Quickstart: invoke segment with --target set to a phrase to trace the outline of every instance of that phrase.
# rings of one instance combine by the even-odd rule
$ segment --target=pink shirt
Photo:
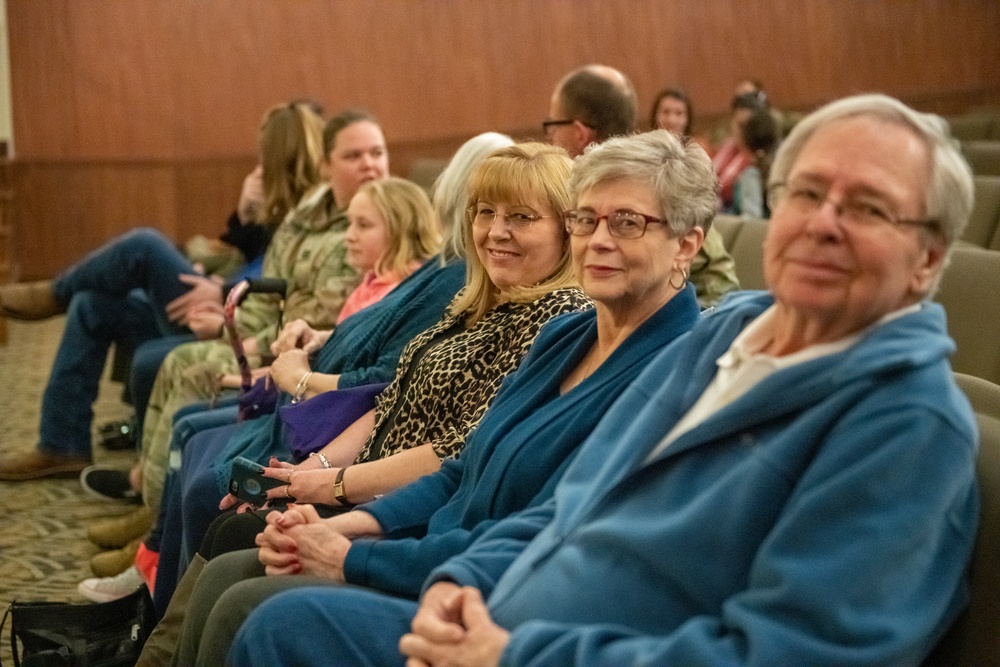
[[[744,170],[753,163],[753,156],[739,145],[736,141],[730,138],[724,141],[713,158],[713,165],[719,181],[719,192],[721,203],[720,209],[725,210],[732,205],[734,186],[737,179]]]
[[[351,315],[377,302],[394,289],[406,276],[398,276],[394,273],[387,274],[382,276],[376,276],[375,271],[369,271],[363,278],[360,285],[348,296],[337,318],[337,325]],[[411,272],[420,266],[422,262],[416,261],[409,266]]]

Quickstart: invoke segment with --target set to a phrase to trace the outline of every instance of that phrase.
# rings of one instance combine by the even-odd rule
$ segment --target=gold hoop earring
[[[683,269],[680,270],[681,284],[679,285],[674,285],[673,281],[676,274],[676,272],[672,272],[671,276],[668,281],[668,285],[672,288],[678,291],[682,290],[686,285],[688,281],[688,276],[687,272]]]

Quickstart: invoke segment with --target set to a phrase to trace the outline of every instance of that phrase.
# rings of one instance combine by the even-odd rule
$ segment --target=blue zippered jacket
[[[679,438],[648,463],[649,454],[710,383],[718,360],[741,330],[774,301],[765,293],[745,293],[734,298],[660,355],[616,403],[577,454],[549,502],[498,523],[463,554],[448,561],[427,580],[449,579],[484,590],[493,620],[513,632],[501,662],[505,665],[859,665],[918,665],[968,601],[964,575],[977,527],[978,503],[975,483],[976,431],[970,406],[954,383],[947,357],[955,347],[946,332],[943,308],[933,303],[875,328],[849,349],[777,372]]]

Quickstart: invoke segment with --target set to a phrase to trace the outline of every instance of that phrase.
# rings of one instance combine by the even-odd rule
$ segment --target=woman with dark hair
[[[748,93],[734,97],[731,103],[731,113],[729,123],[729,135],[718,147],[713,157],[713,166],[719,180],[719,211],[727,212],[732,210],[735,181],[740,175],[753,161],[753,156],[744,146],[742,140],[742,129],[747,120],[757,111],[763,108],[759,94]]]
[[[735,182],[732,208],[728,211],[736,215],[759,218],[770,218],[770,210],[767,205],[765,191],[771,165],[780,140],[778,124],[770,110],[761,107],[753,113],[742,126],[740,134],[741,145],[752,155],[752,162],[740,173]]]
[[[290,319],[302,318],[317,328],[332,325],[359,278],[347,262],[343,240],[348,224],[345,208],[363,183],[388,176],[388,157],[381,129],[372,114],[351,108],[331,118],[323,130],[323,148],[328,182],[306,194],[278,229],[266,254],[263,275],[286,280],[287,290],[284,302],[284,316]],[[169,455],[170,436],[175,412],[185,405],[213,398],[220,391],[219,377],[237,371],[236,359],[227,339],[194,342],[174,349],[161,365],[146,412],[142,439],[143,461],[143,499],[148,507],[157,508]],[[256,367],[277,336],[279,301],[271,295],[250,295],[239,308],[236,324],[251,363]]]
[[[693,109],[690,97],[682,88],[667,88],[658,93],[652,106],[650,118],[650,128],[667,130],[682,138],[686,138],[690,136],[693,119]]]

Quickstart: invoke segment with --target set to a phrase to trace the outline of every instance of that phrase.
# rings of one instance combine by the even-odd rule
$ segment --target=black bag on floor
[[[147,586],[143,585],[128,596],[107,603],[85,604],[12,601],[0,626],[11,616],[11,645],[15,667],[121,667],[135,665],[145,641],[156,623],[153,605]]]

